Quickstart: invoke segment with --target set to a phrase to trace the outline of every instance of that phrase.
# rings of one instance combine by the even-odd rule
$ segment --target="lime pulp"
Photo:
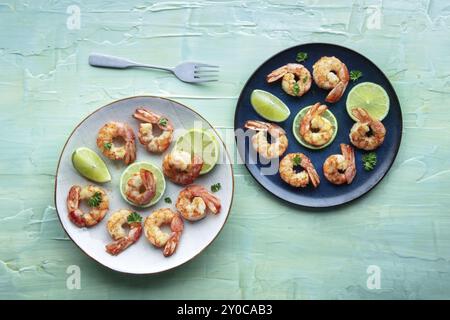
[[[372,117],[381,121],[385,118],[389,111],[390,102],[389,97],[384,89],[380,85],[370,82],[364,82],[359,84],[352,88],[348,95],[346,102],[346,108],[349,115],[353,120],[357,121],[357,120],[352,113],[352,109],[359,107],[365,109]]]
[[[86,147],[80,147],[75,150],[72,154],[72,163],[75,169],[84,177],[95,182],[102,183],[107,182],[111,180],[111,176],[107,167],[105,163],[96,152]]]
[[[122,174],[120,180],[120,190],[121,194],[125,201],[134,206],[145,208],[153,205],[157,203],[161,198],[164,193],[166,185],[164,176],[162,172],[158,167],[151,163],[147,162],[136,162],[127,167]],[[154,196],[151,201],[147,204],[143,205],[138,205],[134,203],[127,198],[125,194],[126,188],[127,183],[133,174],[139,172],[141,168],[151,171],[153,175],[156,180],[156,191]]]
[[[219,144],[217,140],[214,135],[209,133],[205,130],[201,129],[191,129],[177,139],[175,146],[176,150],[188,152],[192,154],[196,154],[201,156],[203,161],[203,165],[200,173],[201,175],[205,174],[209,172],[213,169],[219,158]]]
[[[252,105],[254,109],[259,115],[267,120],[275,122],[281,122],[286,120],[290,116],[290,111],[288,107],[277,97],[266,91],[257,89],[252,92],[250,100]]]
[[[317,150],[322,149],[330,145],[334,140],[337,134],[338,127],[338,123],[335,117],[331,111],[327,109],[321,116],[330,121],[334,128],[332,136],[330,140],[325,144],[321,146],[315,146],[310,144],[303,139],[299,132],[300,126],[301,121],[308,111],[312,106],[307,106],[299,111],[295,117],[293,122],[293,126],[292,128],[294,136],[299,143],[305,147],[313,150]]]

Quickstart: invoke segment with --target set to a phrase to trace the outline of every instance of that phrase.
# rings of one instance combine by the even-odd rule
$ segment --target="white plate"
[[[59,218],[63,227],[71,239],[89,256],[98,262],[111,269],[121,272],[139,274],[146,274],[155,273],[171,269],[188,261],[200,253],[213,241],[224,226],[230,210],[233,196],[234,184],[230,158],[220,137],[206,120],[189,108],[177,102],[159,97],[140,96],[128,98],[111,103],[99,109],[90,115],[79,124],[72,133],[65,145],[60,158],[56,175],[55,190],[55,203]],[[184,187],[173,184],[166,178],[166,190],[160,201],[153,206],[143,209],[133,208],[121,197],[119,189],[119,182],[122,171],[127,167],[122,162],[109,160],[101,154],[96,145],[96,135],[102,125],[109,121],[120,121],[129,123],[137,135],[139,122],[131,117],[137,107],[145,107],[170,118],[175,128],[175,136],[171,146],[166,153],[170,151],[180,133],[177,129],[182,128],[189,129],[200,124],[206,129],[210,129],[220,143],[220,161],[211,172],[198,178],[194,183],[202,185],[209,189],[211,185],[220,182],[221,188],[216,194],[221,200],[222,207],[221,212],[217,215],[208,214],[204,219],[193,223],[186,221],[179,245],[175,253],[170,257],[163,257],[162,250],[154,247],[150,244],[143,233],[139,241],[117,256],[111,256],[105,250],[105,245],[112,241],[106,229],[106,222],[113,211],[123,208],[130,208],[141,214],[144,219],[154,210],[165,207],[170,207],[175,210],[175,204],[179,191]],[[91,228],[79,228],[72,224],[67,215],[66,200],[69,189],[73,185],[84,185],[92,183],[78,174],[72,165],[71,159],[72,153],[77,147],[88,147],[97,152],[103,159],[109,168],[112,178],[110,182],[101,185],[108,193],[110,200],[110,209],[104,219],[97,225]],[[150,161],[161,168],[163,155],[153,155],[147,152],[136,138],[137,152],[137,161]],[[163,200],[167,197],[171,198],[173,204],[168,204]]]

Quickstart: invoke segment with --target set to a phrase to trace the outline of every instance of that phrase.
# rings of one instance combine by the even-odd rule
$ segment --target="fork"
[[[167,71],[172,73],[179,79],[184,82],[193,83],[201,83],[205,82],[218,81],[218,76],[219,66],[211,65],[203,63],[189,62],[184,62],[174,67],[175,68],[157,66],[139,63],[129,60],[123,58],[100,54],[92,53],[89,57],[89,64],[92,66],[97,67],[121,69],[136,67],[149,68]]]

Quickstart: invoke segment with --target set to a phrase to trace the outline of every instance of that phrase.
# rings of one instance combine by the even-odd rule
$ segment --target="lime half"
[[[352,113],[352,109],[359,107],[365,109],[372,117],[381,121],[385,118],[389,111],[390,102],[389,97],[384,89],[380,85],[370,82],[364,82],[359,84],[352,88],[348,95],[346,102],[346,106],[348,114],[353,120],[357,121],[357,120]]]
[[[262,117],[270,121],[276,122],[280,122],[284,121],[289,117],[290,113],[289,109],[280,99],[269,92],[257,89],[252,91],[251,98],[251,103],[255,111]]]
[[[201,156],[204,162],[200,174],[202,175],[207,173],[213,169],[219,158],[219,144],[217,140],[213,135],[205,130],[199,129],[191,129],[177,139],[174,149],[188,152],[192,154],[196,154]]]
[[[333,134],[330,140],[325,144],[321,146],[314,146],[305,141],[302,136],[301,137],[299,132],[300,126],[301,121],[308,111],[312,106],[307,106],[299,111],[295,117],[293,123],[293,128],[292,126],[293,133],[297,141],[302,145],[310,149],[315,150],[323,149],[332,143],[335,138],[337,134],[338,127],[338,123],[335,117],[331,111],[327,109],[322,115],[325,119],[329,120],[334,128]]]
[[[120,191],[123,198],[130,204],[134,206],[143,208],[151,206],[158,202],[161,198],[164,193],[166,186],[165,178],[162,172],[158,167],[151,163],[147,162],[136,162],[127,167],[122,174],[120,180]],[[134,173],[139,172],[141,168],[151,171],[153,175],[156,180],[156,192],[152,200],[148,204],[144,205],[138,205],[128,200],[125,194],[125,189],[128,181]]]
[[[75,150],[72,154],[72,163],[74,167],[80,174],[86,178],[95,182],[102,183],[106,182],[111,181],[111,176],[105,163],[100,157],[97,153],[90,149],[85,147],[80,147]]]

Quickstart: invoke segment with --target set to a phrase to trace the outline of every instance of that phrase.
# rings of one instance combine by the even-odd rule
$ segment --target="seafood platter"
[[[209,123],[192,109],[172,100],[149,96],[139,96],[116,101],[105,106],[86,117],[73,131],[65,145],[58,164],[55,186],[55,201],[58,215],[67,234],[85,253],[108,268],[125,273],[144,274],[155,273],[171,269],[188,261],[204,250],[216,237],[225,223],[231,207],[234,186],[231,162],[221,138]]]
[[[278,198],[303,207],[316,208],[333,207],[347,203],[364,195],[379,183],[391,167],[399,149],[402,131],[402,117],[400,105],[394,89],[385,75],[373,62],[353,50],[337,45],[321,43],[311,43],[293,47],[276,54],[261,65],[248,80],[238,100],[235,115],[235,131],[241,130],[245,133],[236,137],[237,146],[241,157],[252,176],[268,191]]]

